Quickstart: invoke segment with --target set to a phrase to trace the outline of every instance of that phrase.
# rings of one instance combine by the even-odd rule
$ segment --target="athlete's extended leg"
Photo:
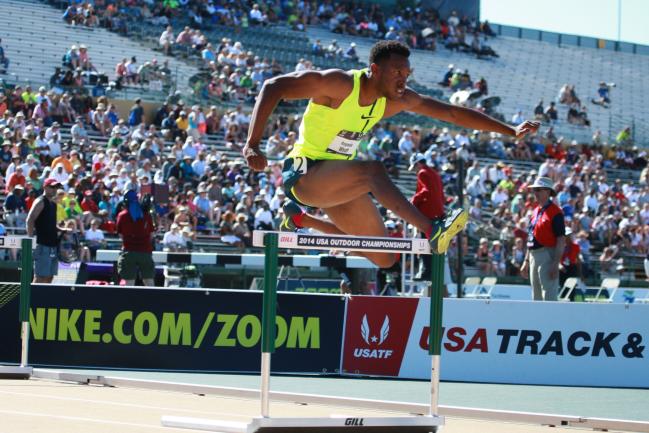
[[[284,217],[279,229],[282,231],[295,231],[302,228],[309,228],[314,229],[320,232],[331,234],[345,234],[330,221],[309,214],[303,211],[301,207],[293,201],[289,199],[286,199],[282,207],[284,213]]]
[[[281,230],[288,231],[293,231],[299,228],[311,228],[327,234],[346,234],[376,236],[385,236],[386,232],[382,219],[369,195],[365,195],[348,203],[324,210],[331,219],[330,221],[304,213],[298,205],[288,199],[283,206],[285,217],[282,223]],[[389,256],[395,257],[393,254],[353,252],[367,258],[378,266],[384,267],[384,263],[388,267]],[[357,226],[350,223],[347,218],[356,223],[362,222]],[[362,232],[372,226],[370,231]]]
[[[380,204],[415,226],[424,233],[430,234],[432,227],[431,221],[406,199],[390,178],[383,164],[377,161],[349,161],[330,160],[322,161],[313,167],[297,181],[293,191],[300,201],[314,207],[325,209],[333,208],[350,202],[369,193],[373,195]],[[362,224],[365,215],[356,215]],[[339,228],[345,230],[334,221]]]
[[[383,220],[378,210],[369,195],[365,194],[349,202],[323,209],[338,229],[347,234],[358,236],[387,237],[386,231]],[[379,267],[388,268],[392,266],[396,260],[396,254],[390,253],[362,252],[364,253],[357,253],[367,258]]]

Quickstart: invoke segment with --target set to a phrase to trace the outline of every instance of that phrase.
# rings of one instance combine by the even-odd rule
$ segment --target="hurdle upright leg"
[[[30,378],[33,369],[29,367],[28,356],[30,330],[29,315],[33,267],[32,242],[32,238],[16,237],[3,237],[0,246],[4,248],[12,248],[18,246],[18,241],[20,241],[21,255],[21,268],[19,302],[19,316],[21,339],[21,345],[20,366],[8,366],[0,365],[0,378]]]
[[[278,260],[278,248],[321,249],[334,239],[344,238],[345,243],[349,241],[349,236],[320,234],[284,233],[256,231],[253,234],[253,245],[265,248],[263,309],[262,315],[261,380],[261,417],[254,418],[250,424],[204,420],[181,417],[162,417],[162,424],[168,427],[190,428],[221,432],[248,433],[284,433],[288,431],[306,433],[316,432],[339,433],[398,433],[406,431],[412,433],[427,433],[436,432],[438,428],[444,424],[444,418],[437,414],[437,401],[439,378],[439,359],[441,335],[441,311],[444,256],[433,256],[432,261],[442,261],[433,268],[433,286],[431,308],[431,332],[430,349],[433,354],[432,398],[430,416],[386,416],[376,417],[368,416],[355,418],[337,417],[273,418],[269,416],[271,354],[275,352]],[[430,253],[430,247],[426,239],[408,239],[405,245],[390,251],[402,253],[407,252]],[[363,239],[378,242],[385,242],[392,247],[395,238],[372,237]],[[357,251],[366,251],[359,241]],[[377,248],[372,251],[386,252],[386,248]]]
[[[264,271],[264,286],[262,320],[262,333],[261,337],[262,341],[261,366],[261,413],[263,417],[269,417],[269,398],[270,386],[271,354],[275,352],[276,324],[277,279],[278,271],[278,237],[277,233],[266,233],[264,242],[265,246]]]
[[[431,394],[429,415],[438,415],[439,393],[440,369],[440,363],[442,331],[443,295],[444,273],[445,254],[431,254],[431,280],[430,303],[430,313],[429,352],[432,356],[431,379]]]
[[[28,362],[29,334],[30,333],[29,312],[30,307],[32,274],[32,238],[25,238],[21,240],[21,284],[19,321],[21,321],[21,367],[28,367]]]

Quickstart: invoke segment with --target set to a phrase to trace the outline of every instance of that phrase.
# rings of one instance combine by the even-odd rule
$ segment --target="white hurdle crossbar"
[[[432,254],[432,279],[429,352],[432,356],[431,389],[431,399],[428,414],[423,416],[370,417],[292,418],[271,418],[269,415],[271,355],[275,350],[275,324],[277,284],[278,252],[280,248],[297,249],[334,249],[361,252],[408,253],[431,254],[430,247],[426,239],[407,239],[379,237],[359,237],[339,235],[311,234],[288,232],[254,231],[252,245],[265,248],[263,311],[262,318],[261,389],[261,417],[256,418],[249,424],[181,417],[163,416],[161,421],[163,426],[209,431],[235,433],[314,433],[318,432],[337,433],[394,433],[406,431],[410,433],[427,433],[436,432],[438,428],[444,424],[444,418],[439,415],[438,407],[440,354],[441,350],[441,328],[443,275],[437,275],[443,271],[444,255]]]
[[[265,247],[264,238],[266,234],[273,233],[278,234],[278,245],[280,249],[298,249],[321,250],[331,249],[364,252],[406,253],[419,254],[430,254],[430,244],[426,239],[420,238],[365,237],[359,237],[344,235],[334,235],[288,232],[253,231],[253,245],[257,247]]]

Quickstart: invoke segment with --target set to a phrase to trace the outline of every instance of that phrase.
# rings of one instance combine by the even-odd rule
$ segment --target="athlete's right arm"
[[[314,99],[318,100],[325,99],[331,101],[342,100],[348,95],[353,84],[351,76],[342,70],[334,69],[323,71],[307,71],[290,73],[267,80],[264,84],[258,96],[253,110],[248,134],[247,143],[243,150],[243,154],[251,169],[260,171],[266,167],[267,161],[259,147],[267,121],[281,99]]]
[[[42,211],[44,206],[43,199],[37,199],[33,204],[29,212],[26,220],[27,236],[32,237],[34,233],[34,229],[35,221]]]

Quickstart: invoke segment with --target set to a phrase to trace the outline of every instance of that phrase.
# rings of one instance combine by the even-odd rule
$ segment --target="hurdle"
[[[393,433],[406,431],[410,433],[424,433],[436,432],[444,423],[444,417],[439,415],[439,391],[442,324],[444,255],[432,254],[427,240],[418,238],[357,237],[353,236],[264,231],[253,231],[253,246],[264,247],[265,254],[261,346],[261,388],[260,393],[261,417],[254,418],[250,424],[245,423],[170,416],[163,416],[161,422],[164,427],[181,428],[228,433],[300,433],[333,432]],[[278,260],[279,249],[308,249],[315,250],[332,249],[363,252],[430,254],[432,263],[429,353],[432,357],[431,372],[430,402],[427,415],[417,416],[347,418],[270,418],[270,393],[271,355],[275,352]]]
[[[153,251],[152,257],[155,264],[186,264],[210,266],[228,266],[263,267],[265,262],[264,254],[248,253],[230,253],[180,252]],[[278,260],[280,265],[296,267],[327,267],[334,268],[339,267],[361,269],[376,268],[376,266],[364,257],[356,256],[336,256],[322,254],[318,255],[279,255]],[[96,262],[116,263],[122,251],[117,250],[101,250],[96,251]]]
[[[16,366],[10,365],[0,365],[0,378],[13,379],[19,378],[24,379],[29,378],[32,374],[33,370],[28,363],[29,337],[30,330],[29,315],[29,311],[31,292],[32,268],[33,264],[32,257],[33,240],[29,237],[23,236],[6,236],[0,238],[0,248],[7,249],[21,248],[21,269],[20,288],[19,319],[21,323],[21,352],[20,365]]]

